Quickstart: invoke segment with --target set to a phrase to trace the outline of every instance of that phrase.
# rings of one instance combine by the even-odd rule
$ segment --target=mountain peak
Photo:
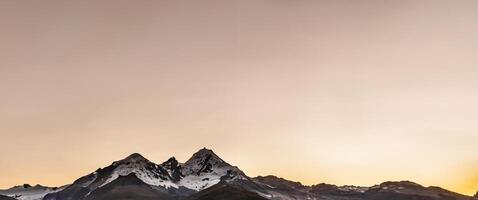
[[[388,181],[380,184],[380,187],[385,188],[394,187],[398,187],[415,188],[423,188],[423,186],[413,182],[409,181]]]
[[[302,188],[302,189],[306,187],[299,182],[290,181],[276,176],[270,175],[266,176],[260,176],[253,178],[253,180],[278,188],[285,188],[289,187],[294,188]]]
[[[33,189],[31,190],[36,189],[45,189],[49,187],[38,184],[32,186],[32,185],[26,183],[21,185],[15,186],[9,189],[30,189],[28,190]]]
[[[212,168],[216,167],[231,166],[223,160],[218,156],[211,150],[206,148],[202,148],[204,149],[201,149],[195,153],[193,155],[190,159],[188,159],[184,165],[186,171],[184,172],[187,174],[196,174],[198,175],[203,172],[208,172],[212,171]]]
[[[117,164],[132,163],[149,162],[149,160],[148,160],[141,155],[142,154],[136,153],[134,153],[130,155],[123,159],[116,162],[114,163]]]
[[[211,158],[218,159],[223,162],[225,162],[220,158],[219,157],[219,156],[212,151],[214,150],[208,149],[204,147],[204,148],[201,149],[192,155],[191,159],[194,158],[201,158],[209,156],[211,156]]]
[[[133,153],[127,157],[126,158],[126,159],[139,160],[143,159],[143,160],[145,159],[141,154],[137,153]]]
[[[195,153],[194,154],[201,155],[210,154],[214,154],[214,155],[216,154],[212,151],[214,150],[208,149],[205,147],[204,147]]]

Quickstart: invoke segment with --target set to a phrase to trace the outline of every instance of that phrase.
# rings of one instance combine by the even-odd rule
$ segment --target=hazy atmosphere
[[[474,194],[478,189],[478,1],[255,1],[21,1],[7,0],[0,3],[0,189],[24,183],[58,186],[70,183],[79,177],[137,151],[152,161],[161,162],[173,155],[183,162],[201,147],[209,147],[231,164],[238,165],[249,176],[272,174],[307,184],[326,183],[363,185],[368,186],[388,180],[411,180],[426,185],[436,185],[467,194]]]

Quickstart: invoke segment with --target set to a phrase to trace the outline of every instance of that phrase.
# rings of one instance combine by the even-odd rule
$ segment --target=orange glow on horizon
[[[390,180],[410,180],[426,186],[434,185],[466,194],[474,194],[478,189],[478,117],[478,55],[478,1],[321,1],[284,1],[212,0],[184,2],[180,1],[143,1],[119,0],[115,2],[40,0],[36,1],[0,1],[0,140],[0,189],[26,183],[60,186],[137,151],[158,164],[172,156],[183,162],[195,151],[205,146],[214,150],[222,158],[253,176],[270,174],[309,184],[324,182],[335,184],[371,185]]]

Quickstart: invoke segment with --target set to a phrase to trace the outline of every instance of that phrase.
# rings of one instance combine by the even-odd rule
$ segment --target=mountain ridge
[[[363,200],[401,199],[436,200],[469,200],[474,197],[464,195],[434,186],[425,187],[416,183],[408,181],[388,181],[370,187],[356,186],[340,186],[324,183],[313,185],[308,185],[271,175],[250,178],[236,166],[227,163],[210,149],[203,148],[196,152],[185,163],[180,163],[175,157],[171,157],[160,164],[156,164],[138,153],[133,153],[123,159],[112,162],[111,165],[99,169],[76,180],[70,185],[54,189],[39,185],[33,186],[27,184],[0,191],[0,195],[13,197],[19,200],[96,200],[117,199],[122,196],[127,196],[133,199],[190,199],[194,198],[199,199],[210,198],[215,199],[211,195],[223,196],[225,191],[231,192],[230,198],[252,198],[250,194],[256,194],[258,199],[287,200],[291,199]],[[28,196],[26,191],[44,187],[45,193],[38,192],[33,195]],[[139,194],[150,194],[145,196]]]

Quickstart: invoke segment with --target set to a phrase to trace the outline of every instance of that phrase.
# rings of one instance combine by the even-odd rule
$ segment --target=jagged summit
[[[178,182],[183,176],[182,171],[182,167],[175,157],[172,157],[167,160],[160,165],[161,166],[167,170],[170,176],[170,179],[174,182]]]
[[[181,184],[188,188],[196,190],[202,190],[207,188],[218,183],[222,180],[232,180],[238,178],[244,178],[246,177],[243,172],[236,167],[233,166],[223,160],[210,149],[204,148],[198,151],[189,159],[182,165],[182,173],[185,177],[181,180]]]
[[[202,158],[208,156],[210,156],[216,159],[217,160],[221,160],[219,161],[225,162],[220,158],[212,151],[214,150],[208,149],[204,147],[204,148],[201,149],[195,153],[194,152],[193,156],[187,161],[192,160],[199,158]]]
[[[164,162],[160,165],[168,168],[170,168],[178,165],[179,163],[175,157],[171,157],[166,161]]]
[[[192,157],[185,162],[184,167],[184,171],[183,171],[185,175],[191,174],[200,175],[201,173],[205,173],[212,172],[214,167],[215,168],[232,167],[231,165],[227,163],[223,160],[211,150],[206,148],[204,148],[195,153],[194,153]]]

